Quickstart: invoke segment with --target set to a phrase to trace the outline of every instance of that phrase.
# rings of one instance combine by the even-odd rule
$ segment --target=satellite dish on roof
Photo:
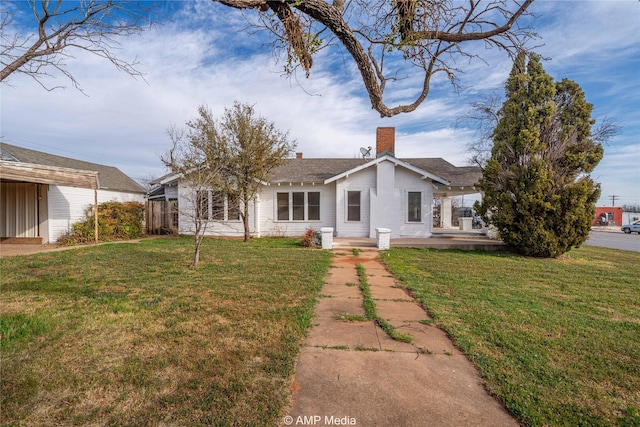
[[[360,150],[360,151],[362,155],[365,159],[370,157],[372,148],[370,145],[368,148],[361,147]]]

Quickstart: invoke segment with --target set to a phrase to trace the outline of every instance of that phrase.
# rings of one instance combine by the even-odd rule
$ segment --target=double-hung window
[[[294,221],[304,221],[305,217],[305,192],[292,192],[292,212]]]
[[[287,221],[290,219],[289,214],[289,197],[290,193],[277,193],[277,219],[280,221]]]
[[[194,208],[195,208],[195,215],[197,219],[202,220],[209,220],[210,216],[210,199],[208,190],[198,190],[196,193]]]
[[[211,219],[215,221],[225,221],[225,206],[226,198],[223,193],[219,192],[211,192]]]
[[[407,194],[407,222],[422,222],[422,192],[417,192],[409,191]]]
[[[310,221],[320,221],[320,192],[307,192],[307,219]]]
[[[361,191],[347,191],[347,221],[361,221]]]
[[[320,192],[278,192],[276,197],[277,209],[277,221],[320,221]]]
[[[240,218],[240,206],[238,202],[234,201],[225,194],[217,191],[207,190],[197,191],[196,199],[197,217],[205,220],[222,221],[238,221]]]

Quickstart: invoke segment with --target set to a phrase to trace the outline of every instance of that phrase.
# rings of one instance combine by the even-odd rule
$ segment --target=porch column
[[[452,197],[442,197],[441,199],[440,214],[440,218],[441,222],[440,226],[443,228],[452,228]]]

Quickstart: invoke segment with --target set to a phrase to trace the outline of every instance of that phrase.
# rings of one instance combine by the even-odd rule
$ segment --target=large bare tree
[[[74,52],[83,51],[102,57],[119,69],[134,77],[142,77],[142,73],[137,69],[138,63],[137,59],[123,59],[116,54],[119,48],[119,39],[141,33],[149,23],[150,3],[124,0],[83,0],[73,1],[55,0],[22,0],[18,1],[4,1],[0,14],[0,82],[4,82],[13,73],[25,74],[31,77],[48,91],[61,86],[49,86],[43,80],[56,70],[68,78],[76,88],[80,89],[79,83],[67,67],[67,61],[73,57]]]
[[[215,153],[216,147],[212,143],[212,136],[215,132],[215,124],[208,109],[201,106],[198,111],[200,116],[187,122],[186,129],[171,127],[167,131],[172,143],[171,148],[161,156],[161,161],[185,184],[181,189],[181,196],[182,202],[179,207],[180,215],[189,222],[181,222],[181,228],[194,236],[194,250],[191,267],[198,267],[201,244],[207,233],[207,229],[211,222],[223,212],[224,208],[223,200],[225,196],[224,191],[215,191],[226,188],[227,179],[225,172],[228,167]]]
[[[215,221],[218,227],[226,225],[226,221],[242,218],[245,242],[250,241],[249,205],[255,201],[263,184],[272,170],[283,163],[295,148],[295,142],[289,141],[288,133],[279,131],[272,122],[258,115],[252,105],[235,102],[231,108],[226,108],[222,117],[217,120],[210,109],[204,105],[198,107],[198,118],[186,122],[186,131],[171,127],[168,132],[173,144],[171,149],[161,157],[164,164],[181,177],[184,184],[181,196],[187,203],[179,209],[183,216],[192,220],[195,246],[193,266],[197,266],[200,246],[209,224]]]
[[[242,208],[240,214],[243,222],[245,243],[250,240],[251,232],[249,221],[249,205],[256,199],[264,183],[273,169],[284,163],[286,159],[295,149],[296,143],[289,140],[288,132],[283,132],[277,129],[275,125],[266,118],[258,115],[253,106],[235,101],[231,108],[226,108],[223,117],[217,122],[215,136],[211,137],[215,148],[212,152],[216,160],[212,163],[222,165],[226,168],[224,173],[228,179],[228,185],[226,192],[239,202]]]
[[[226,6],[242,9],[255,9],[261,13],[260,23],[276,37],[276,45],[285,48],[288,54],[288,71],[300,65],[308,75],[313,63],[313,55],[327,45],[336,44],[344,48],[357,66],[373,107],[383,118],[413,111],[427,98],[433,77],[442,73],[457,87],[457,77],[462,71],[459,67],[460,61],[475,58],[482,47],[503,49],[511,55],[526,48],[530,39],[537,36],[528,28],[519,26],[519,20],[525,15],[533,0],[335,0],[331,2],[322,0],[213,0]],[[415,92],[405,101],[398,101],[398,94],[386,94],[387,84],[394,80],[419,78]]]

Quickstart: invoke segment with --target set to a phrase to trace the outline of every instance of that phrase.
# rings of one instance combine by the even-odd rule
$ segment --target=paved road
[[[625,234],[621,231],[599,231],[593,230],[585,244],[587,245],[598,246],[617,249],[636,251],[640,252],[640,235],[637,233]]]

